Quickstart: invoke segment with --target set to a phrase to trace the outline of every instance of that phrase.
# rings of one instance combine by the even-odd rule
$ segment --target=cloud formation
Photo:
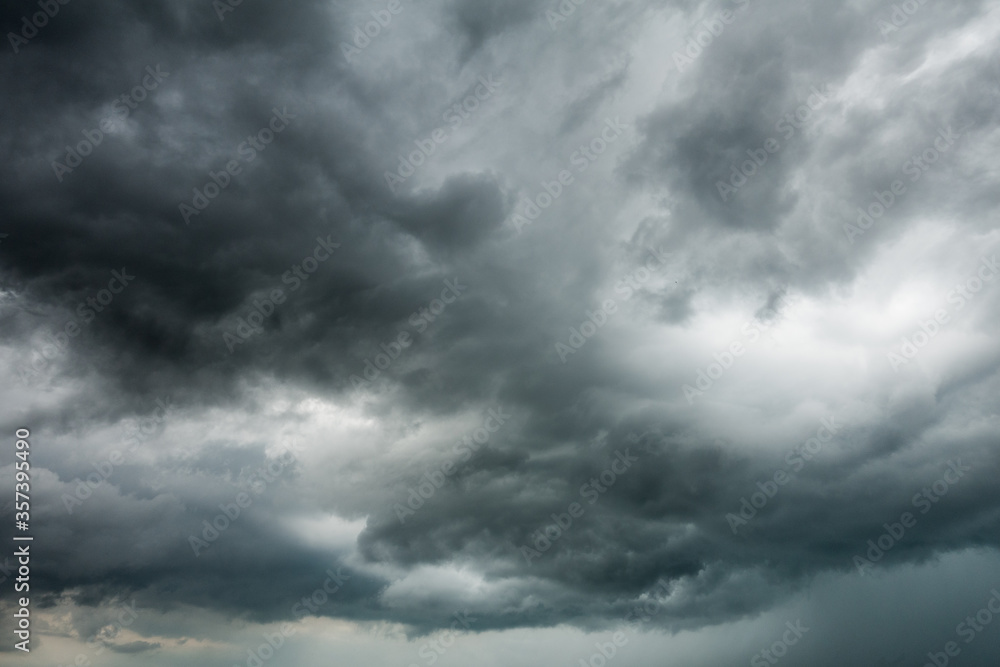
[[[817,614],[800,654],[817,656],[850,626],[849,604],[877,589],[932,600],[939,576],[954,579],[941,627],[952,627],[950,612],[990,596],[959,575],[964,562],[997,581],[998,458],[996,454],[998,193],[994,156],[1000,133],[1000,6],[989,0],[950,5],[726,0],[702,3],[355,2],[154,2],[64,5],[28,38],[34,1],[5,5],[7,119],[3,146],[0,351],[10,371],[3,393],[5,433],[27,425],[41,444],[31,452],[35,541],[33,603],[45,620],[41,647],[73,641],[83,650],[204,660],[241,624],[304,623],[294,606],[340,567],[350,578],[305,618],[419,636],[449,629],[460,611],[476,617],[465,630],[486,646],[495,630],[570,644],[572,633],[614,631],[638,604],[656,605],[641,631],[671,632],[693,664],[749,660],[782,625],[761,620],[790,609]],[[751,640],[739,656],[715,652],[707,638],[720,626],[739,627]],[[886,625],[887,645],[920,658],[898,619]],[[143,610],[133,627],[113,629],[113,611],[132,600]],[[403,164],[413,167],[400,184],[386,181]],[[14,466],[5,459],[0,478],[13,485]],[[802,602],[813,591],[826,606]]]

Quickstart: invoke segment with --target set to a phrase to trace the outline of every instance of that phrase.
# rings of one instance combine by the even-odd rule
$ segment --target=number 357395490
[[[28,522],[30,507],[29,502],[30,482],[30,466],[29,459],[30,445],[27,439],[30,434],[28,429],[17,429],[16,434],[18,439],[15,444],[16,449],[15,456],[19,460],[15,462],[15,520]]]

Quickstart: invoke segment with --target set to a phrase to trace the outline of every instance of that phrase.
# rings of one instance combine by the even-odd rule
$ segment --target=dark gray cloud
[[[419,637],[448,628],[456,611],[476,616],[473,632],[535,633],[571,644],[569,626],[598,634],[618,627],[635,604],[656,600],[634,665],[667,640],[694,664],[745,664],[791,613],[813,614],[813,665],[852,628],[850,608],[876,589],[933,601],[937,572],[952,578],[947,613],[886,621],[886,644],[866,635],[853,661],[926,654],[905,627],[945,638],[965,607],[989,597],[955,572],[972,562],[983,580],[997,575],[996,340],[996,149],[1000,82],[997,3],[924,4],[892,25],[893,3],[541,3],[512,2],[264,3],[247,0],[221,13],[211,2],[106,3],[96,12],[71,2],[5,55],[6,124],[3,133],[0,340],[7,365],[5,432],[28,424],[33,431],[33,596],[44,651],[101,640],[112,653],[208,665],[219,646],[260,641],[247,629],[315,616],[332,625]],[[14,1],[0,11],[4,32],[19,33],[38,3]],[[327,601],[295,609],[339,567],[346,578]],[[871,548],[908,511],[915,522],[886,549]],[[141,611],[133,626],[115,628],[115,609],[132,600]],[[747,641],[720,650],[720,628],[738,628]],[[386,182],[403,160],[414,164],[401,185]],[[809,441],[833,418],[833,438]],[[417,659],[395,646],[391,659]],[[251,502],[227,518],[239,496]]]

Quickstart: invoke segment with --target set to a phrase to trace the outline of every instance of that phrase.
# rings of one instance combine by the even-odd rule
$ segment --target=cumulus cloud
[[[5,432],[31,428],[33,591],[41,646],[57,663],[104,636],[108,652],[192,665],[244,655],[286,622],[302,632],[274,660],[317,659],[331,635],[354,657],[372,656],[365,632],[384,633],[386,659],[421,660],[419,639],[450,631],[457,613],[470,614],[468,647],[537,641],[534,663],[579,639],[620,628],[638,604],[655,608],[633,636],[633,665],[670,646],[694,664],[742,664],[770,645],[783,623],[810,614],[813,660],[853,630],[850,608],[877,590],[916,606],[934,599],[948,579],[948,610],[908,619],[902,610],[858,645],[855,661],[925,655],[906,626],[943,638],[989,590],[960,575],[964,563],[995,581],[998,509],[996,435],[998,283],[997,178],[1000,7],[989,0],[946,5],[729,0],[699,3],[437,2],[232,4],[108,2],[97,12],[69,2],[27,37],[36,2],[5,5],[7,117],[3,132],[0,353],[10,373],[2,391]],[[109,631],[121,604],[141,608],[134,625]],[[12,460],[0,467],[4,489],[15,483]],[[723,631],[739,635],[731,650],[716,646]],[[1,507],[8,535],[15,507]]]

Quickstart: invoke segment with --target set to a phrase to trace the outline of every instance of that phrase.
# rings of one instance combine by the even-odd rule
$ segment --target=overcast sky
[[[12,545],[15,429],[31,430],[31,654],[14,649],[13,547],[0,553],[0,661],[12,667],[62,664],[310,667],[330,664],[645,667],[811,666],[920,667],[939,655],[960,666],[995,665],[1000,657],[999,509],[1000,288],[1000,1],[636,0],[265,0],[12,1],[3,6],[0,265],[1,405],[0,538]]]

